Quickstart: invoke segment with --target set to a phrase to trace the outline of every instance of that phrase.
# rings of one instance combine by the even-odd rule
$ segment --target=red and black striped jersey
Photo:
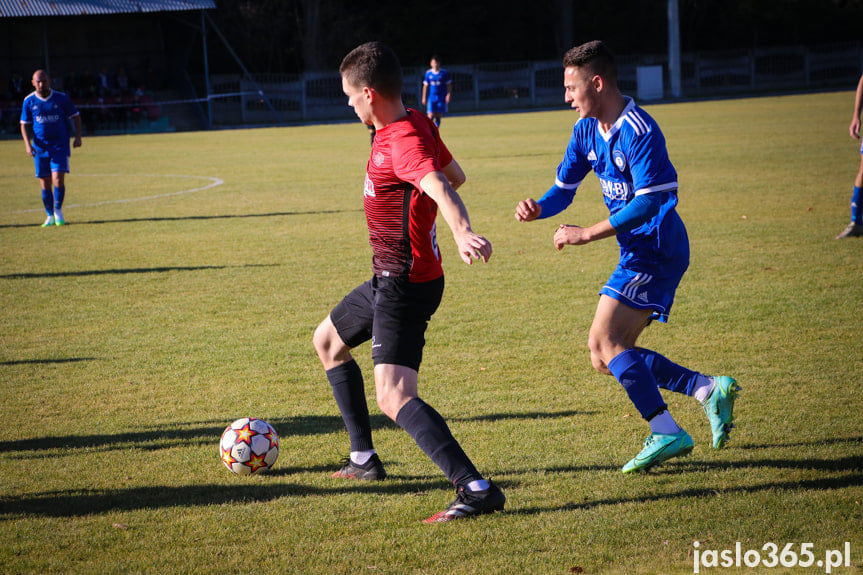
[[[406,115],[376,132],[367,168],[364,190],[364,206],[369,232],[369,241],[373,251],[373,270],[380,277],[407,276],[411,282],[424,282],[436,279],[442,275],[441,258],[437,243],[435,220],[437,212],[437,204],[420,189],[420,181],[429,173],[440,170],[452,161],[452,156],[440,137],[438,130],[428,118],[416,110],[408,109]]]

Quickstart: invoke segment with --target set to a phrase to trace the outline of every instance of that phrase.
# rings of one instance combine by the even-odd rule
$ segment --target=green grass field
[[[834,573],[863,573],[863,337],[863,239],[833,240],[846,224],[860,146],[848,137],[852,92],[648,106],[663,128],[681,183],[679,210],[690,231],[693,258],[668,325],[651,325],[640,342],[695,370],[736,376],[743,389],[735,411],[738,424],[727,450],[712,451],[707,419],[693,398],[666,395],[673,414],[697,441],[693,454],[644,475],[624,476],[619,468],[639,450],[648,430],[616,381],[591,370],[586,342],[598,292],[617,260],[614,240],[555,251],[551,236],[559,223],[591,224],[607,216],[595,176],[588,177],[569,211],[548,220],[521,225],[512,216],[517,201],[548,189],[576,116],[571,110],[444,119],[443,135],[469,177],[461,191],[476,231],[490,238],[496,251],[488,264],[463,265],[444,222],[438,226],[448,284],[443,304],[430,325],[420,381],[420,394],[441,412],[479,469],[505,489],[506,512],[438,526],[420,522],[453,500],[453,488],[406,434],[374,406],[369,346],[355,350],[366,377],[377,446],[392,479],[371,486],[328,478],[348,449],[347,435],[310,341],[313,330],[345,293],[372,273],[361,199],[369,136],[359,123],[274,129],[87,138],[73,156],[67,187],[66,227],[45,229],[37,184],[21,141],[0,141],[0,483],[0,571],[7,573],[691,573],[706,550],[758,550],[766,563],[753,568],[701,565],[701,573],[824,573],[828,551],[851,549],[849,564],[831,568]],[[231,420],[248,415],[265,418],[282,434],[282,452],[275,471],[257,476],[237,477],[221,466],[217,448],[220,433]],[[811,567],[768,567],[770,544],[814,553]]]

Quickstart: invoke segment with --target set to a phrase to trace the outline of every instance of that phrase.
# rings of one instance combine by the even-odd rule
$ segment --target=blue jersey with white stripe
[[[37,153],[57,153],[68,158],[70,154],[70,141],[69,119],[79,114],[78,110],[67,96],[63,93],[52,90],[47,98],[42,98],[35,91],[26,97],[23,103],[20,124],[32,124],[34,137],[32,144]]]
[[[640,226],[616,234],[621,250],[621,263],[632,269],[653,273],[675,269],[682,271],[688,266],[689,254],[688,239],[684,225],[675,209],[677,202],[677,174],[668,157],[664,136],[656,122],[630,98],[625,97],[627,104],[621,115],[609,131],[604,133],[596,118],[582,118],[576,123],[564,157],[557,169],[556,186],[573,193],[591,170],[598,176],[605,203],[612,215],[621,210],[637,195],[664,192],[661,208],[655,216]]]
[[[428,96],[429,101],[444,101],[448,91],[448,85],[452,83],[447,70],[440,68],[437,73],[432,69],[428,69],[425,74],[423,83],[429,87]]]

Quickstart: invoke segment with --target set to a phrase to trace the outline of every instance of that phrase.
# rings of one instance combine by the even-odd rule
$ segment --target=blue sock
[[[359,367],[355,359],[326,371],[326,375],[332,387],[335,399],[350,437],[351,451],[369,451],[373,449],[372,435],[370,418],[365,395],[363,377]]]
[[[53,207],[54,198],[51,190],[46,189],[42,189],[42,198],[43,204],[47,214],[52,217],[54,212]]]
[[[422,450],[444,473],[448,479],[457,485],[467,485],[473,481],[483,479],[461,447],[452,435],[443,417],[433,408],[418,398],[413,398],[402,407],[396,418],[396,423],[410,435]]]
[[[631,348],[619,354],[608,363],[608,368],[625,389],[631,400],[643,418],[648,421],[667,407],[659,391],[656,380],[647,364],[635,348]]]
[[[693,396],[699,383],[704,384],[708,382],[701,382],[699,378],[709,379],[705,376],[676,364],[660,354],[649,349],[637,348],[654,377],[659,387],[677,393]]]
[[[863,218],[861,218],[860,202],[861,202],[861,187],[854,186],[853,193],[851,203],[851,214],[852,222],[859,224],[863,224]]]
[[[61,209],[62,207],[65,196],[65,186],[56,187],[55,185],[53,194],[54,198],[54,209],[57,210]]]

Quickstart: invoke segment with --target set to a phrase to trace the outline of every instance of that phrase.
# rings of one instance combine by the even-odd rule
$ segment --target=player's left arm
[[[82,147],[82,122],[80,114],[77,114],[72,117],[72,119],[75,132],[75,136],[73,144],[73,147]]]
[[[460,255],[463,261],[470,265],[474,259],[480,259],[484,262],[488,261],[492,253],[491,243],[484,237],[473,232],[467,210],[460,196],[451,186],[447,176],[443,171],[431,171],[420,180],[420,189],[435,201],[442,216],[452,231]]]
[[[68,98],[64,97],[62,106],[67,118],[72,120],[75,133],[73,147],[81,147],[82,143],[82,122],[79,110],[76,107]]]
[[[553,236],[553,241],[556,249],[560,250],[566,245],[583,245],[595,241],[616,235],[617,232],[611,224],[608,218],[589,227],[583,227],[575,225],[561,224]]]

